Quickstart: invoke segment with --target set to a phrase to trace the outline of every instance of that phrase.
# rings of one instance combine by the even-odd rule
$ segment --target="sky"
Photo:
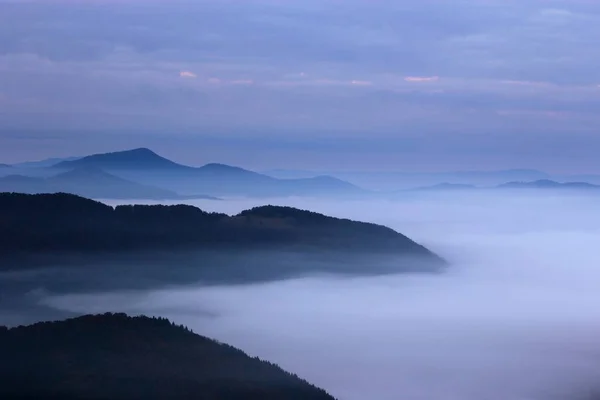
[[[185,163],[225,162],[256,169],[274,168],[341,169],[351,164],[356,169],[432,171],[475,169],[532,168],[571,173],[600,172],[595,150],[600,144],[600,55],[596,47],[600,31],[600,3],[588,0],[215,0],[0,0],[0,162],[14,162],[56,156],[73,156],[145,146]]]

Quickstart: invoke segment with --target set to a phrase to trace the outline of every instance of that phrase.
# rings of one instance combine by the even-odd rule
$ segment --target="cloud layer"
[[[80,312],[100,312],[117,309],[133,313],[164,314],[198,331],[240,347],[252,354],[274,361],[325,388],[343,400],[410,398],[428,400],[583,399],[598,384],[600,359],[600,310],[594,306],[600,299],[600,259],[594,248],[600,238],[598,205],[592,197],[534,197],[460,196],[431,196],[404,202],[303,202],[301,206],[341,216],[387,224],[435,249],[453,262],[451,269],[442,276],[401,275],[375,278],[308,278],[260,285],[204,288],[193,285],[150,291],[40,296],[43,303],[59,309]],[[233,212],[251,205],[246,201],[211,203],[221,211]]]
[[[0,0],[0,100],[3,131],[55,129],[65,131],[91,130],[196,133],[229,132],[248,136],[258,129],[263,135],[306,138],[337,137],[415,138],[424,147],[437,140],[453,149],[472,142],[476,147],[499,143],[506,146],[515,141],[544,141],[544,160],[571,142],[579,149],[597,144],[600,104],[600,60],[594,39],[600,35],[600,5],[588,1],[488,0],[462,0],[449,3],[440,0],[364,1],[223,1],[74,1],[56,0],[23,2]]]

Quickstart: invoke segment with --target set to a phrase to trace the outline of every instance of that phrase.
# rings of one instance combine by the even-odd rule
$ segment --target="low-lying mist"
[[[384,400],[411,399],[443,400],[586,399],[590,391],[600,386],[600,206],[593,197],[507,196],[455,194],[433,194],[401,201],[335,202],[300,199],[278,199],[267,203],[295,206],[336,216],[385,224],[423,244],[450,261],[450,269],[442,274],[404,274],[368,277],[313,276],[260,284],[206,287],[195,284],[157,289],[76,294],[37,293],[39,303],[57,310],[79,313],[114,311],[165,316],[187,326],[200,334],[210,336],[277,364],[322,387],[341,400],[379,399]],[[197,201],[193,203],[206,210],[232,213],[266,202],[255,200]]]

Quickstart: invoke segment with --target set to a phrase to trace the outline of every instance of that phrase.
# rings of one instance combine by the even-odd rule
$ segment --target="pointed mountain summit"
[[[71,169],[81,167],[94,167],[111,170],[144,170],[153,169],[184,170],[193,168],[179,164],[160,156],[151,150],[146,148],[139,148],[130,150],[108,153],[91,155],[74,161],[64,161],[57,164],[53,167],[61,169]]]
[[[210,163],[200,167],[186,166],[167,159],[146,148],[139,148],[131,150],[87,156],[77,160],[60,162],[53,167],[62,171],[80,168],[97,168],[124,179],[146,185],[163,188],[184,196],[192,196],[200,193],[215,196],[283,197],[288,196],[364,196],[366,191],[347,182],[331,177],[322,176],[303,179],[280,179],[235,166],[218,163]]]

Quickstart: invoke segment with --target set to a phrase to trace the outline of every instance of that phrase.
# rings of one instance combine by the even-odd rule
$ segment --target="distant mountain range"
[[[551,178],[549,174],[541,171],[529,169],[515,169],[492,171],[467,171],[445,172],[433,172],[429,173],[419,172],[375,171],[355,171],[317,172],[294,170],[279,170],[268,170],[264,172],[275,177],[290,179],[322,174],[332,174],[339,178],[368,189],[386,192],[416,188],[422,188],[437,185],[444,182],[452,182],[452,184],[459,184],[479,186],[492,186],[514,181],[531,181]]]
[[[236,348],[198,335],[181,325],[176,325],[164,318],[130,317],[124,314],[107,313],[102,315],[87,315],[62,321],[37,323],[33,325],[13,328],[0,327],[0,375],[2,379],[0,399],[79,400],[159,400],[284,400],[335,400],[331,395],[273,364],[251,357]]]
[[[91,166],[83,166],[68,170],[48,178],[31,177],[20,175],[11,175],[0,178],[0,192],[16,192],[33,194],[38,193],[50,193],[65,192],[93,198],[112,199],[175,200],[185,198],[172,191],[136,183],[110,174],[98,168]],[[195,196],[201,198],[211,198],[207,196]]]
[[[566,177],[559,180],[570,182],[560,183],[545,172],[529,169],[517,169],[494,171],[464,171],[444,173],[362,172],[338,172],[335,177],[325,173],[294,170],[272,170],[264,174],[225,164],[212,163],[199,167],[184,165],[165,158],[146,148],[138,148],[130,150],[89,155],[84,157],[57,158],[18,164],[1,168],[0,191],[16,190],[27,193],[53,192],[62,191],[95,198],[144,199],[166,199],[228,197],[256,197],[260,198],[297,196],[304,197],[361,198],[395,196],[411,191],[415,192],[472,190],[482,188],[522,189],[526,188],[583,189],[593,189],[595,185],[591,183],[569,181]],[[67,180],[68,175],[61,178],[62,182],[53,179],[74,170],[82,178]],[[600,181],[600,177],[589,174],[588,179]],[[372,189],[366,190],[353,183]],[[25,178],[40,178],[35,180]]]
[[[240,196],[263,197],[296,196],[360,196],[368,193],[364,190],[347,182],[328,176],[322,176],[299,179],[279,179],[233,166],[215,163],[207,164],[201,167],[192,167],[176,163],[161,156],[148,149],[142,148],[126,151],[93,155],[70,161],[64,161],[52,166],[56,170],[67,170],[84,167],[94,167],[136,182],[168,189],[181,194],[190,194],[203,193],[219,196]]]
[[[566,182],[562,183],[546,179],[527,182],[510,182],[495,186],[489,187],[479,187],[472,185],[444,183],[430,186],[414,188],[409,190],[414,192],[423,191],[457,191],[478,190],[480,191],[491,190],[550,190],[548,189],[563,191],[567,190],[574,191],[587,191],[600,189],[600,186],[585,182]]]
[[[562,183],[550,180],[539,180],[531,182],[511,182],[504,184],[498,186],[497,188],[502,189],[556,189],[587,190],[595,190],[600,189],[600,186],[592,184],[585,182],[566,182]]]

